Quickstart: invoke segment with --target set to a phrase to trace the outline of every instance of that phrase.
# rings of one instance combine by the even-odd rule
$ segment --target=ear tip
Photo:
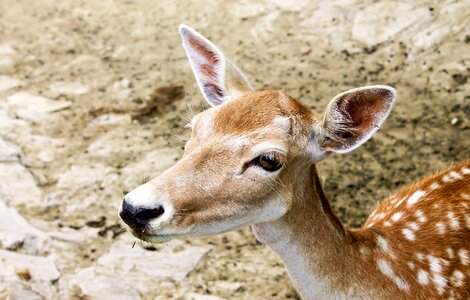
[[[194,29],[187,25],[183,23],[181,23],[178,27],[178,31],[182,36],[185,35],[190,34],[188,33],[194,32]]]
[[[394,102],[396,100],[397,96],[397,92],[395,88],[387,85],[377,85],[371,87],[379,90],[383,92],[387,98],[389,98],[391,102]]]

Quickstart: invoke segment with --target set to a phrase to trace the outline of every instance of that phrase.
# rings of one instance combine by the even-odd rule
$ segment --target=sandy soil
[[[345,1],[298,1],[294,3],[277,0],[255,1],[104,1],[0,0],[0,138],[20,147],[20,159],[14,168],[24,168],[28,173],[14,178],[5,174],[0,191],[3,200],[16,209],[33,225],[45,231],[61,231],[68,229],[79,232],[97,228],[98,232],[83,242],[55,244],[47,253],[53,256],[62,278],[54,284],[54,298],[75,298],[88,296],[73,279],[78,270],[92,266],[122,235],[123,227],[117,217],[117,210],[123,195],[147,178],[157,175],[181,156],[183,140],[189,134],[183,128],[186,119],[206,106],[197,89],[177,33],[177,25],[183,22],[194,27],[211,39],[242,68],[257,88],[280,88],[320,113],[333,96],[346,89],[371,84],[390,84],[399,91],[398,102],[387,122],[374,138],[352,154],[332,157],[318,165],[322,180],[340,218],[350,227],[359,227],[379,200],[422,176],[469,157],[470,141],[470,8],[468,1],[414,1],[412,5],[407,2]],[[138,270],[113,274],[124,282],[144,281],[149,284],[144,288],[134,286],[142,299],[190,299],[210,295],[228,299],[294,299],[298,298],[279,259],[267,248],[256,241],[248,227],[239,231],[217,236],[183,241],[146,249],[155,252],[166,246],[181,249],[191,246],[211,245],[211,249],[182,281],[164,277],[150,278]],[[54,108],[42,108],[27,99],[38,96],[50,99]],[[11,190],[31,174],[33,189]],[[13,172],[10,163],[1,163],[4,172]],[[31,201],[23,200],[35,193],[39,195]]]

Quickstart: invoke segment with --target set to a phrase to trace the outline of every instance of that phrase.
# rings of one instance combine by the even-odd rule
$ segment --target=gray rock
[[[100,164],[89,165],[72,165],[71,168],[62,175],[60,177],[57,183],[57,187],[67,189],[75,188],[76,189],[83,188],[95,184],[99,180],[106,177],[108,175],[113,172],[113,169],[104,165]]]
[[[21,153],[20,148],[16,145],[6,141],[2,139],[0,139],[0,162],[15,162],[19,160]]]
[[[49,85],[49,89],[54,93],[58,95],[64,94],[65,95],[80,95],[85,94],[89,92],[89,88],[88,87],[76,82],[53,82],[53,83]]]
[[[122,238],[111,247],[110,251],[98,259],[97,265],[113,272],[124,275],[131,272],[135,272],[152,277],[162,277],[171,278],[175,280],[181,280],[187,276],[197,265],[206,253],[210,251],[212,247],[208,246],[191,246],[185,245],[181,251],[175,251],[175,247],[180,241],[174,241],[159,251],[148,251],[139,246],[132,248],[133,238],[129,239]]]
[[[21,273],[27,273],[29,278],[28,280],[35,281],[43,281],[51,283],[55,282],[60,278],[60,274],[54,263],[50,258],[44,257],[27,255],[5,250],[0,250],[0,262],[2,266],[0,269],[0,278],[6,281],[6,279],[18,278]]]
[[[108,274],[100,275],[96,275],[92,268],[87,268],[77,274],[73,281],[74,284],[78,285],[81,290],[82,295],[90,297],[97,300],[106,300],[110,299],[117,300],[128,300],[141,299],[139,292],[134,287],[127,283],[122,276],[115,276]]]
[[[352,34],[353,38],[369,46],[373,46],[386,41],[416,22],[421,21],[429,16],[429,11],[423,7],[416,7],[410,3],[390,1],[388,2],[378,2],[368,6],[364,10],[357,12],[352,29]]]
[[[0,72],[6,72],[10,71],[14,68],[15,64],[15,62],[13,59],[13,58],[6,56],[0,56]]]
[[[135,239],[128,234],[120,235],[120,237],[107,253],[100,257],[95,264],[76,273],[71,282],[72,286],[78,286],[81,290],[83,295],[96,299],[140,299],[140,295],[149,292],[156,278],[165,278],[178,281],[186,277],[197,265],[202,258],[211,248],[210,246],[190,246],[181,241],[175,241],[165,245],[159,245],[159,251],[148,251],[139,244],[132,246]]]
[[[42,197],[42,194],[40,190],[37,186],[33,177],[29,171],[25,167],[18,163],[12,162],[0,163],[0,182],[3,182],[0,186],[0,198],[7,204],[11,206],[39,204]]]
[[[9,285],[5,285],[4,290],[5,297],[3,299],[2,294],[2,289],[0,286],[0,299],[19,300],[43,300],[44,298],[29,287],[27,285],[18,283],[13,283]]]
[[[48,114],[54,112],[62,110],[71,106],[72,103],[68,101],[56,100],[58,101],[51,100],[41,96],[36,96],[26,92],[19,92],[12,95],[7,98],[7,102],[9,106],[10,111],[20,118],[25,120],[39,122],[47,118]]]
[[[3,92],[16,87],[20,86],[22,83],[20,80],[13,78],[9,76],[2,76],[4,75],[0,76],[0,92]]]
[[[5,203],[0,199],[0,248],[11,250],[16,250],[21,248],[28,253],[33,254],[41,254],[47,251],[49,244],[49,238],[45,233],[33,227],[21,216],[12,208],[7,207]]]
[[[5,44],[0,44],[0,56],[12,55],[16,53],[16,52],[11,45]]]
[[[180,300],[223,300],[226,298],[223,298],[216,296],[202,294],[196,293],[188,293],[183,296],[177,299]]]

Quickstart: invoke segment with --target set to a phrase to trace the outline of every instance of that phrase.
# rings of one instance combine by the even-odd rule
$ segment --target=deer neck
[[[348,293],[355,289],[351,283],[354,266],[355,248],[351,246],[349,234],[344,228],[339,220],[333,213],[322,188],[314,164],[302,178],[308,178],[303,182],[299,182],[293,189],[295,193],[291,209],[280,219],[270,222],[253,225],[252,227],[258,240],[268,245],[278,254],[285,264],[291,278],[294,282],[303,299],[327,299],[331,298],[338,299],[338,297],[331,288]]]

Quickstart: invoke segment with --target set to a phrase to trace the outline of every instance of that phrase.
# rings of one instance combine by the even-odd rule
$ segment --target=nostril
[[[153,209],[142,209],[138,211],[135,215],[135,218],[141,221],[148,221],[150,220],[159,218],[160,216],[164,214],[165,211],[162,205],[157,208]]]

